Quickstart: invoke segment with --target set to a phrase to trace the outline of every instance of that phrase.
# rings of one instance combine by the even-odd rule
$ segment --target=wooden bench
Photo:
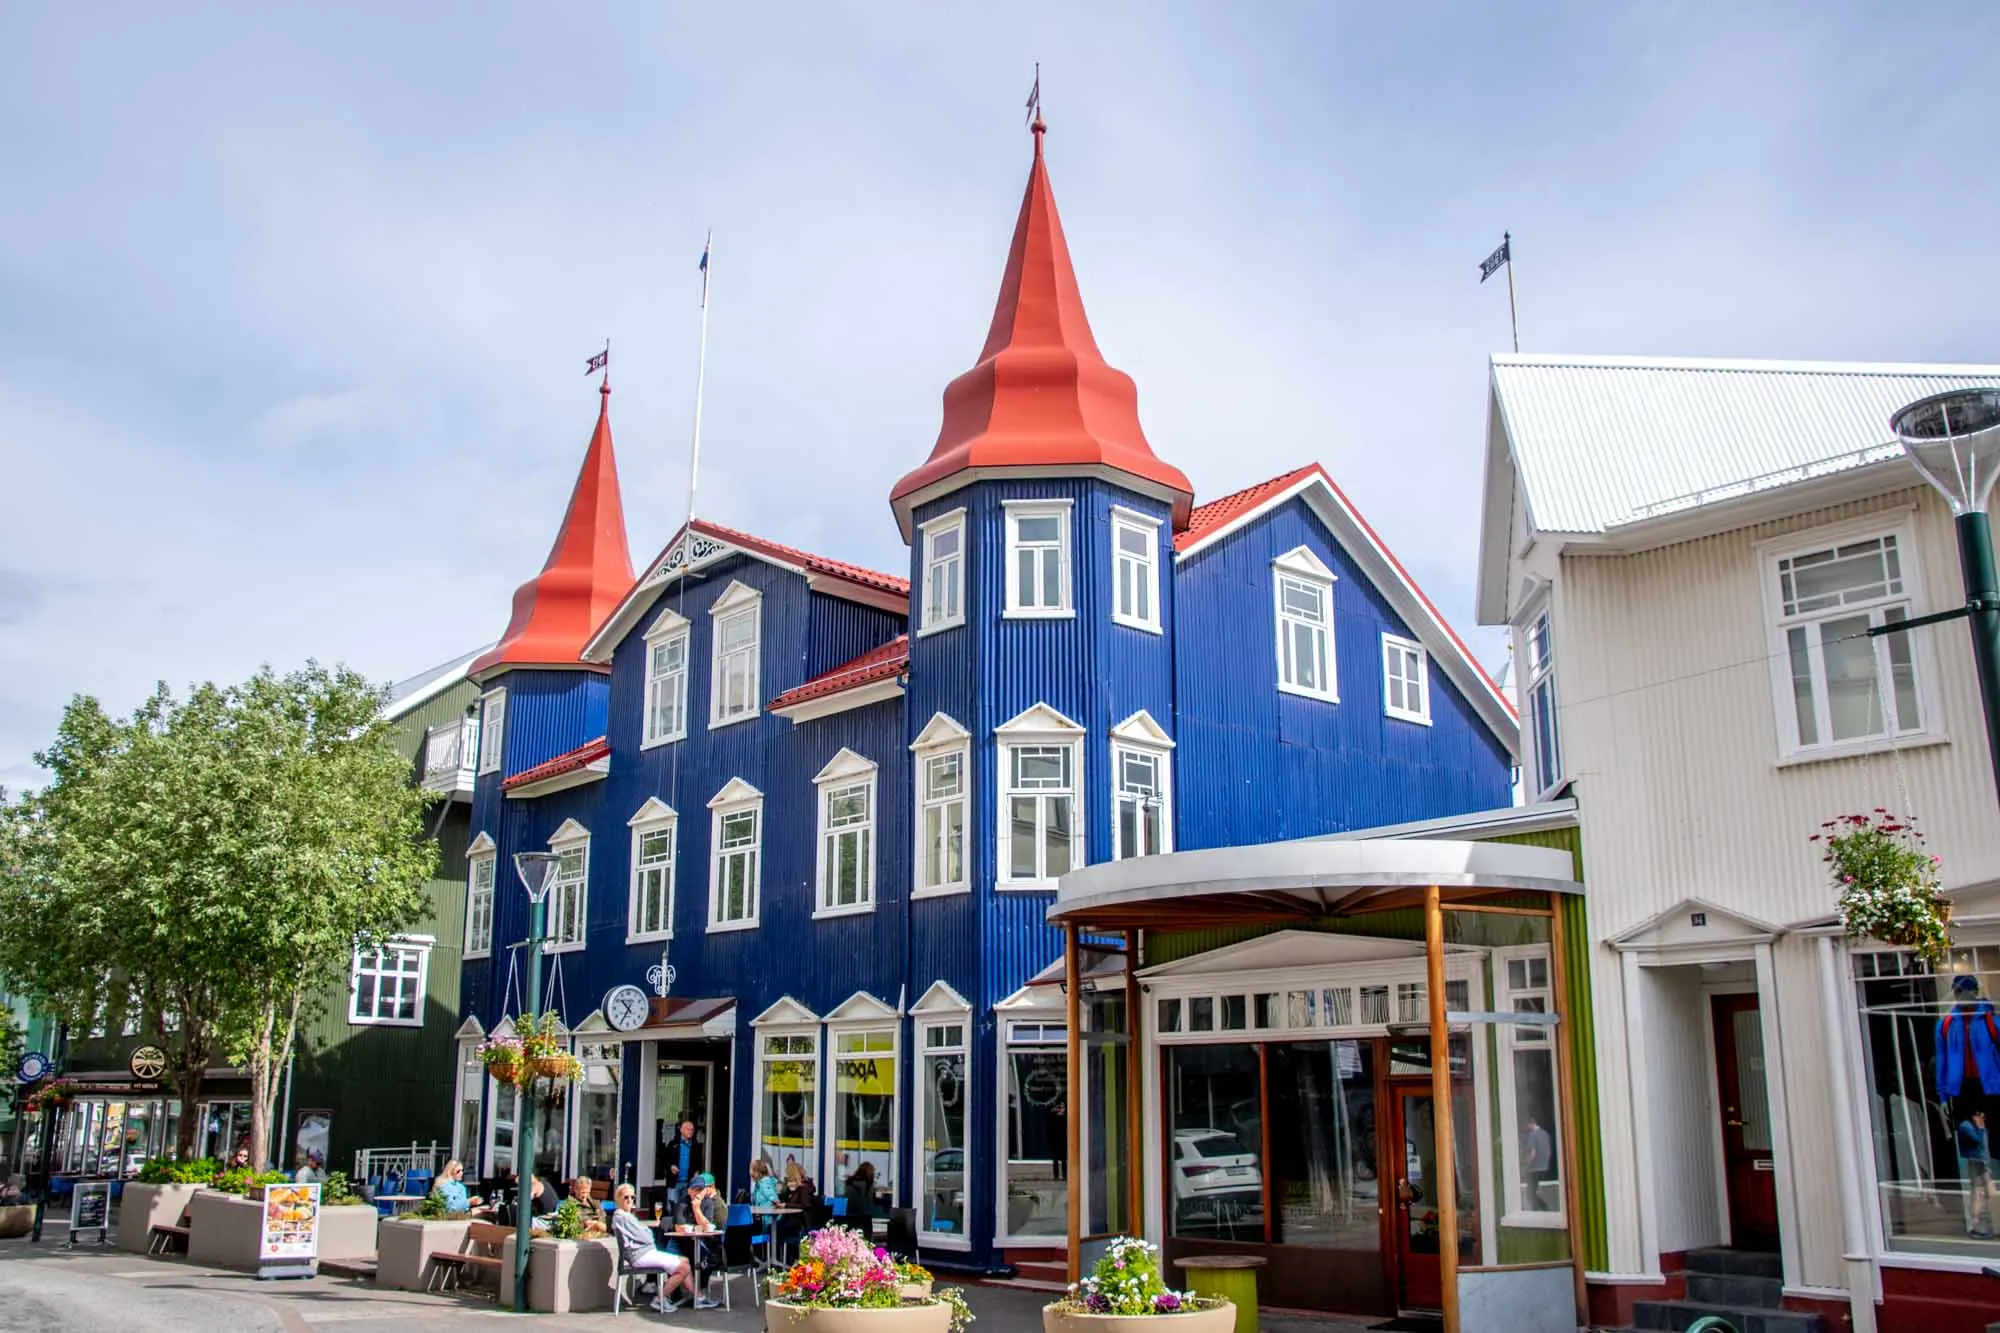
[[[501,1245],[515,1233],[510,1229],[489,1223],[475,1221],[469,1225],[463,1248],[455,1252],[434,1252],[430,1254],[426,1280],[427,1291],[434,1277],[439,1291],[462,1285],[466,1270],[493,1275],[497,1289],[499,1274],[502,1266]]]
[[[147,1253],[156,1255],[177,1252],[186,1253],[190,1231],[190,1215],[185,1210],[174,1225],[156,1224],[150,1230]]]

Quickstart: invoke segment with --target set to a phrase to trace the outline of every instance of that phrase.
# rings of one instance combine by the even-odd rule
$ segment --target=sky
[[[1705,3],[843,4],[187,3],[0,5],[0,786],[23,787],[72,694],[126,713],[151,689],[320,660],[399,680],[499,636],[513,588],[543,563],[598,407],[585,358],[612,341],[613,423],[635,565],[651,559],[685,514],[702,235],[716,233],[699,510],[716,521],[877,569],[908,570],[886,494],[933,446],[943,387],[981,348],[1031,154],[1022,105],[1040,61],[1052,180],[1098,344],[1137,384],[1148,438],[1208,498],[1320,460],[1489,666],[1505,659],[1502,635],[1472,623],[1489,355],[1509,345],[1505,284],[1478,282],[1477,263],[1512,231],[1523,351],[1977,362],[2000,360],[2000,267],[1992,259],[2000,181],[1978,155],[2000,118],[2000,87],[1958,54],[2000,48],[2000,6]]]

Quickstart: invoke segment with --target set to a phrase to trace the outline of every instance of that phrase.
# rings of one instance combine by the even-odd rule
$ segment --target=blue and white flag
[[[1481,284],[1510,262],[1511,234],[1503,234],[1503,244],[1486,258],[1480,265]]]

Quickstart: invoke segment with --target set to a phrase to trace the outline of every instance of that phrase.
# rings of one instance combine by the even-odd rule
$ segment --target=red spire
[[[1044,125],[1038,115],[1033,125],[1035,153],[990,330],[978,363],[951,383],[945,391],[942,427],[929,461],[897,482],[890,499],[907,537],[910,510],[920,492],[967,469],[1037,469],[1090,466],[1114,469],[1172,495],[1175,528],[1185,527],[1193,490],[1184,473],[1155,456],[1140,426],[1133,380],[1103,360],[1088,323],[1043,158]]]
[[[510,622],[500,642],[473,662],[469,672],[476,678],[507,666],[575,666],[590,635],[627,593],[634,582],[608,414],[609,382],[600,386],[600,413],[562,523],[542,572],[519,587],[514,596]]]

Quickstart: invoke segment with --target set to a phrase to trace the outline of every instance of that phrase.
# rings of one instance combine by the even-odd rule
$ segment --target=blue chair
[[[842,1195],[830,1200],[831,1216],[835,1218],[845,1218],[848,1213],[848,1199]]]
[[[404,1193],[419,1195],[429,1195],[434,1179],[429,1171],[413,1171],[406,1174],[404,1182],[405,1186]]]

